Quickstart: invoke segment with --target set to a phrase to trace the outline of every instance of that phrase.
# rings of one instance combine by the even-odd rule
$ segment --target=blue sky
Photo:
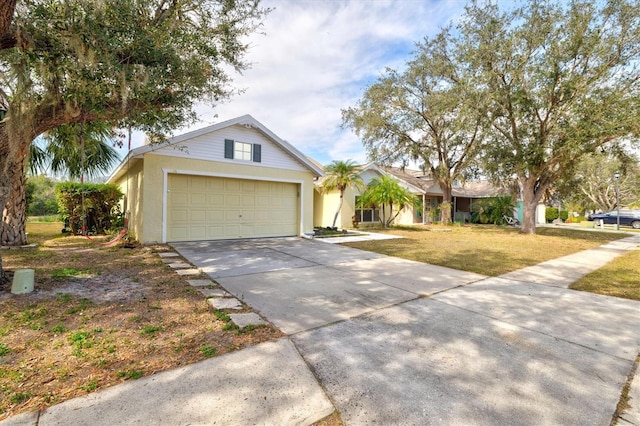
[[[427,0],[265,0],[263,5],[274,9],[265,19],[261,34],[254,34],[249,39],[250,49],[246,58],[253,66],[241,75],[234,75],[234,86],[245,91],[228,101],[213,107],[201,105],[197,106],[200,122],[188,128],[175,130],[176,135],[249,113],[282,138],[291,143],[305,154],[324,164],[337,160],[353,159],[358,162],[366,162],[366,153],[357,137],[348,130],[341,130],[341,109],[354,106],[368,85],[374,82],[384,71],[386,67],[401,68],[410,57],[416,43],[426,36],[433,36],[445,25],[460,15],[466,2],[462,0],[431,1]],[[140,146],[144,137],[138,134],[133,141],[133,147]]]

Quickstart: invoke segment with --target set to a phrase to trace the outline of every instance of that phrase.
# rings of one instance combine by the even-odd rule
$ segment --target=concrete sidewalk
[[[120,425],[230,425],[234,424],[295,425],[308,425],[333,413],[334,408],[291,342],[287,338],[274,342],[269,342],[184,367],[160,373],[61,403],[48,408],[41,413],[35,412],[15,416],[1,422],[2,426],[25,425],[43,426],[56,425],[64,426],[75,425],[109,426]]]

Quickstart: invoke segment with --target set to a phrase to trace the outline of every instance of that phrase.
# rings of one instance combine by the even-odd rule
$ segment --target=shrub
[[[511,217],[515,206],[513,198],[510,196],[501,196],[482,199],[473,203],[471,207],[472,214],[470,222],[475,223],[487,224],[489,223],[498,225],[504,223],[503,215]]]
[[[545,211],[545,218],[547,223],[551,222],[559,217],[559,213],[557,208],[555,207],[547,207]]]
[[[561,210],[559,213],[559,218],[564,222],[566,222],[568,220],[569,216],[569,212],[566,210]]]
[[[124,195],[116,185],[110,184],[95,184],[67,182],[56,185],[56,191],[61,218],[69,228],[72,233],[77,234],[82,228],[83,213],[85,216],[87,231],[101,234],[115,226],[121,214],[119,210],[119,203]]]

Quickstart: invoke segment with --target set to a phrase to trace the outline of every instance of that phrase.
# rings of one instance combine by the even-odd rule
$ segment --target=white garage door
[[[167,222],[167,241],[189,241],[219,239],[248,238],[286,236],[298,235],[298,184],[288,183],[174,174],[168,174]]]

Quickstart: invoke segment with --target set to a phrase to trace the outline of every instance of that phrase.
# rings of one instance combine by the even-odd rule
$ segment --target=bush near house
[[[566,210],[558,210],[558,208],[554,207],[547,207],[545,211],[545,218],[547,223],[550,223],[558,218],[565,222],[568,220],[569,216],[569,212]]]
[[[510,196],[501,196],[482,199],[477,201],[472,204],[471,209],[472,213],[471,218],[471,223],[489,224],[493,224],[497,225],[504,224],[504,216],[510,217],[513,216],[515,205],[513,198]]]
[[[545,219],[547,223],[551,223],[551,222],[559,217],[559,212],[557,208],[555,207],[546,207],[545,212]]]
[[[87,232],[102,234],[118,225],[122,216],[118,205],[124,195],[115,184],[101,184],[68,182],[57,185],[56,191],[61,219],[72,234],[77,234],[82,230],[83,216],[86,217]]]

